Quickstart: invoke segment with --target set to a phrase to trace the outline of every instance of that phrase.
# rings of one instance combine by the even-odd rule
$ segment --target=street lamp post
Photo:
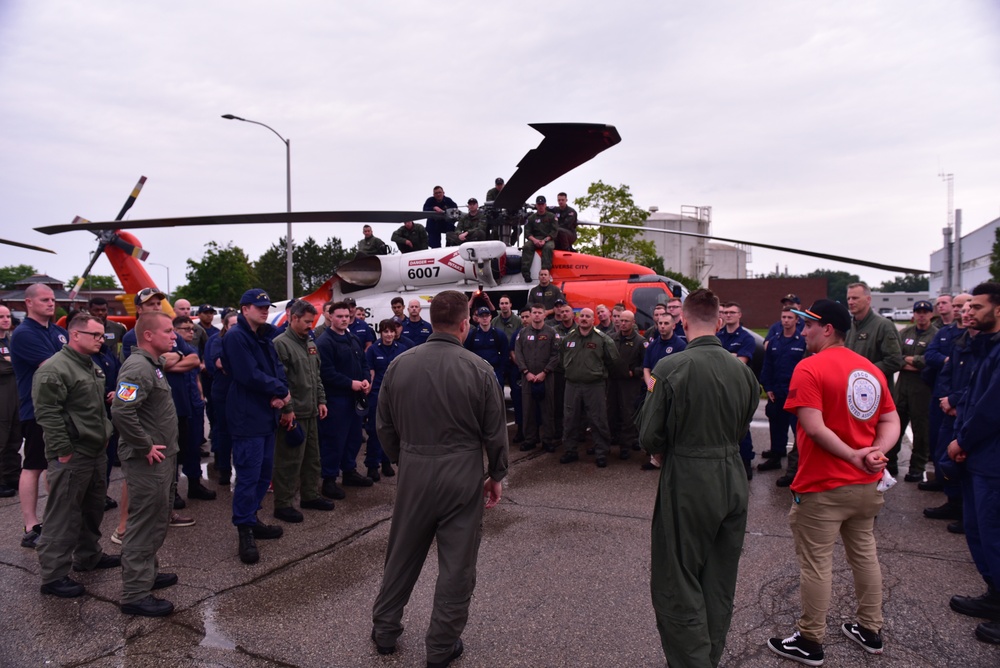
[[[152,262],[148,262],[147,264],[158,266],[166,269],[167,275],[167,288],[166,293],[169,300],[171,295],[170,276],[170,269],[168,265]]]
[[[273,133],[285,144],[286,150],[286,198],[287,212],[291,213],[291,186],[290,139],[285,138],[275,130],[266,124],[230,114],[220,116],[228,120],[236,120],[259,125],[265,127]],[[287,224],[286,237],[286,282],[287,298],[291,300],[293,296],[293,256],[292,225],[290,220]]]

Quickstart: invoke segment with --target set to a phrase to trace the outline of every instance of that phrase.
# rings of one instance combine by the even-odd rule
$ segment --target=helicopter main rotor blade
[[[96,249],[93,253],[89,263],[69,293],[69,299],[72,300],[76,298],[83,286],[89,274],[106,247],[107,243],[103,240],[100,240]]]
[[[621,138],[616,128],[610,125],[578,123],[529,124],[545,136],[538,147],[529,151],[518,164],[518,168],[505,185],[494,203],[494,207],[510,211],[519,209],[532,194],[574,168],[588,161],[601,152],[619,143]]]
[[[115,220],[118,221],[122,220],[127,211],[132,207],[142,188],[147,179],[148,178],[142,175],[133,190],[127,199],[118,215],[116,216]]]
[[[55,254],[55,251],[45,248],[33,245],[15,241],[0,238],[0,244],[3,244],[20,248]]]
[[[849,257],[752,241],[734,239],[698,233],[649,227],[579,221],[579,224],[597,227],[608,227],[624,229],[631,229],[716,240],[720,241],[764,248],[862,266],[894,272],[913,274],[928,274],[930,270],[903,267],[891,265]]]
[[[56,234],[78,230],[91,230],[139,229],[217,225],[290,223],[314,223],[318,222],[337,223],[400,223],[411,220],[419,220],[428,218],[430,214],[424,211],[324,211],[319,212],[294,212],[199,216],[193,217],[163,218],[126,221],[90,222],[75,224],[44,226],[34,229],[45,234]]]

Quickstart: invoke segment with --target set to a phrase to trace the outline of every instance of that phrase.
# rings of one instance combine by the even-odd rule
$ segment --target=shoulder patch
[[[139,387],[135,384],[122,381],[118,383],[118,388],[115,395],[122,401],[128,403],[133,401],[137,398]]]
[[[848,408],[851,414],[859,420],[866,421],[875,414],[880,404],[881,394],[881,386],[877,379],[865,370],[853,370],[848,378],[847,397]]]

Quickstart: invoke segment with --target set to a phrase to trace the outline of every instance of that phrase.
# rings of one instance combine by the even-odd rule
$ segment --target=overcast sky
[[[559,189],[579,197],[593,180],[629,185],[639,206],[679,212],[681,205],[711,205],[715,234],[868,258],[904,266],[927,267],[947,218],[946,187],[938,173],[955,174],[955,200],[968,231],[1000,216],[1000,5],[993,0],[836,2],[720,1],[583,3],[575,2],[381,2],[377,3],[238,1],[108,2],[0,0],[0,236],[52,248],[58,257],[2,246],[2,264],[28,263],[62,280],[83,271],[95,242],[90,232],[44,237],[30,228],[70,222],[76,214],[92,220],[112,220],[140,175],[149,177],[130,218],[284,211],[285,205],[285,148],[266,128],[220,119],[225,112],[266,123],[291,140],[293,210],[418,209],[437,183],[457,202],[484,195],[496,176],[510,177],[519,159],[541,139],[528,122],[596,122],[617,125],[623,142],[540,191],[552,198]],[[137,231],[151,261],[169,266],[171,288],[185,281],[186,258],[199,257],[207,241],[238,244],[254,260],[284,234],[284,225]],[[796,274],[820,267],[852,270],[876,284],[892,274],[755,248],[751,270],[763,275],[779,264]],[[296,225],[294,238],[339,236],[347,247],[360,239],[360,225]],[[151,265],[149,274],[164,287],[167,270]],[[376,225],[376,235],[388,240],[394,225]],[[104,258],[93,271],[113,273]]]

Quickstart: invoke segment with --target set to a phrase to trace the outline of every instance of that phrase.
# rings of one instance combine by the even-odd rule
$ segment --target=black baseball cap
[[[197,309],[197,314],[201,314],[206,313],[216,314],[217,310],[209,304],[203,304]]]
[[[505,182],[503,178],[498,176],[495,180],[495,185],[503,185]]]
[[[546,198],[542,195],[540,195],[536,197],[536,204],[545,204],[546,202]]]
[[[488,307],[482,306],[477,309],[475,313],[476,316],[491,315],[491,311]]]
[[[478,200],[476,198],[472,197],[468,199],[467,204],[470,204],[474,203],[478,204]]]
[[[926,311],[930,312],[934,310],[933,306],[929,301],[925,300],[920,300],[915,303],[913,307],[913,311]]]
[[[852,318],[846,307],[839,302],[826,299],[817,300],[808,310],[792,309],[793,313],[807,320],[818,322],[822,325],[831,325],[838,331],[846,333],[850,330]]]
[[[787,303],[801,304],[801,300],[797,295],[793,294],[789,294],[785,296],[780,300],[782,303],[789,302]]]

